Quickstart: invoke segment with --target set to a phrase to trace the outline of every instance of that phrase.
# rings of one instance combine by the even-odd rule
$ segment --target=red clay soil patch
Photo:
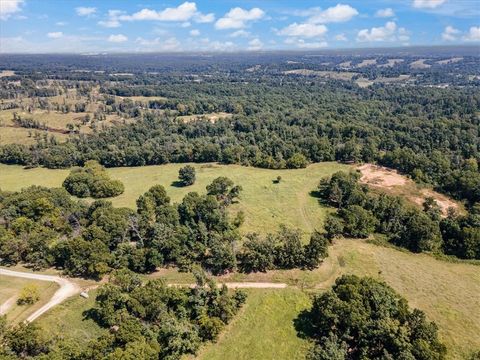
[[[421,207],[426,197],[433,197],[441,209],[443,216],[448,215],[448,209],[451,207],[458,211],[461,210],[458,203],[444,195],[430,189],[422,189],[412,180],[394,170],[384,167],[372,164],[365,164],[357,168],[361,173],[361,177],[360,182],[368,185],[373,188],[383,191],[390,194],[404,197],[416,205]]]

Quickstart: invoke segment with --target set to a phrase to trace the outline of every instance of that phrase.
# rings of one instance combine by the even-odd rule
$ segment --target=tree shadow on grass
[[[293,321],[294,326],[297,332],[297,336],[300,338],[305,339],[311,339],[315,336],[314,335],[315,332],[310,319],[310,311],[308,310],[303,310]]]
[[[91,308],[86,310],[85,310],[82,312],[83,320],[92,320],[100,326],[103,327],[108,327],[108,324],[104,323],[101,318],[101,317],[96,308]]]
[[[309,196],[310,196],[317,199],[318,203],[323,206],[330,206],[330,205],[327,200],[322,197],[320,191],[316,190],[313,190],[309,192]]]
[[[178,187],[176,188],[185,187],[184,183],[182,181],[176,180],[172,182],[171,185],[173,187]]]

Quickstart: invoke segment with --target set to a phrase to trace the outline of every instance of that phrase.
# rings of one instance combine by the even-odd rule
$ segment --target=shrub
[[[20,294],[17,300],[17,304],[20,305],[30,305],[35,303],[39,300],[40,296],[39,291],[36,285],[30,284],[28,285],[27,285],[22,289]]]

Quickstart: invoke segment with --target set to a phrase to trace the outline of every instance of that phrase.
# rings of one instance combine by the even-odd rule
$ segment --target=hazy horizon
[[[181,1],[176,0],[139,2],[97,1],[0,0],[0,54],[95,53],[160,53],[278,51],[296,51],[370,49],[427,46],[442,46],[457,45],[478,47],[480,43],[480,7],[476,0],[427,0],[323,1],[306,0],[295,4],[285,0],[269,1],[252,0],[247,3],[238,1]]]

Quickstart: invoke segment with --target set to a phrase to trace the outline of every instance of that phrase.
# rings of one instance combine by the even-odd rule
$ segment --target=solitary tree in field
[[[195,169],[194,167],[190,165],[186,165],[179,170],[179,178],[182,183],[186,186],[193,185],[196,179],[196,174]]]

